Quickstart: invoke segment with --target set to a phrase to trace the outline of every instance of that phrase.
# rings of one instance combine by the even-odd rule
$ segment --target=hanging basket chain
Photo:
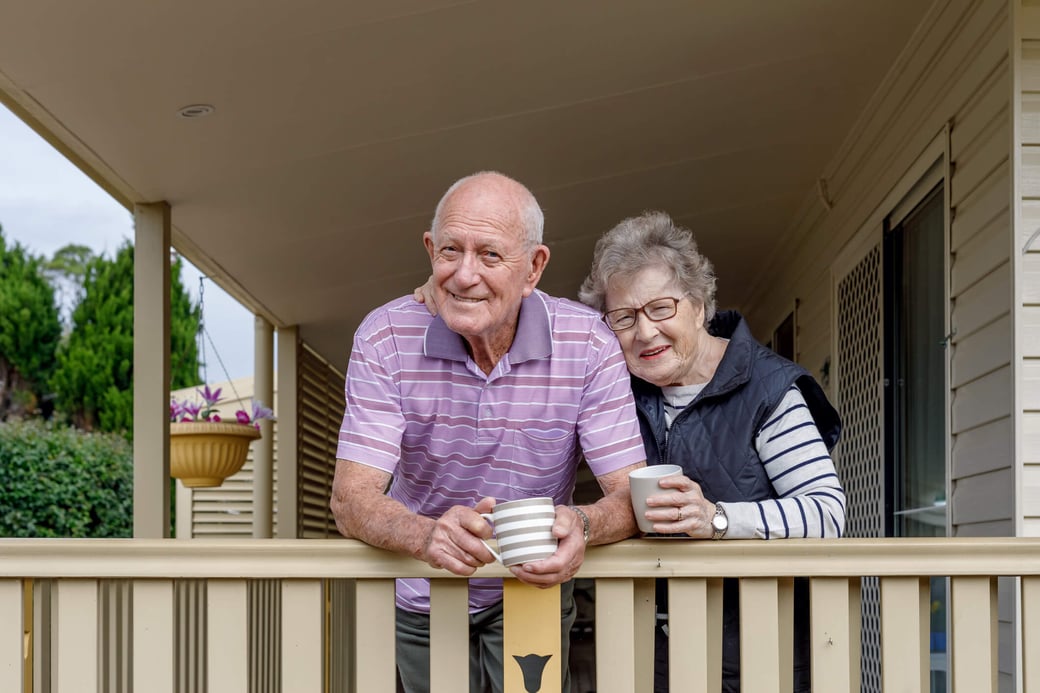
[[[199,280],[199,323],[197,336],[199,357],[202,371],[202,380],[204,384],[208,382],[207,363],[205,352],[205,343],[203,335],[205,331],[204,300],[204,276],[200,275]]]
[[[213,340],[205,325],[204,292],[204,280],[208,278],[204,275],[200,275],[199,282],[199,331],[198,335],[199,343],[199,350],[202,360],[203,382],[208,384],[205,354],[205,345],[208,341],[228,384],[231,388],[237,401],[243,401],[233,382]]]

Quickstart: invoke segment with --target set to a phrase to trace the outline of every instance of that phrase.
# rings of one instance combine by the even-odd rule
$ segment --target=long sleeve
[[[804,399],[797,387],[792,385],[769,419],[756,434],[755,446],[778,498],[755,502],[722,503],[730,520],[730,528],[725,538],[765,538],[840,537],[844,531],[846,498],[831,459]]]

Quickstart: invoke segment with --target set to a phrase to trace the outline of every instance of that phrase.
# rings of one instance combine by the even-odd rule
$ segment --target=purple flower
[[[274,419],[274,413],[272,409],[266,407],[260,402],[254,399],[252,402],[252,421],[258,421],[262,419]]]
[[[186,400],[182,402],[171,398],[170,405],[170,422],[221,422],[222,419],[215,405],[219,402],[222,388],[211,389],[208,384],[197,390],[204,403],[194,402]],[[253,424],[259,429],[258,421],[262,419],[274,419],[274,412],[257,401],[253,399],[251,408],[252,414],[243,409],[236,411],[235,416],[237,423],[245,425]]]
[[[218,388],[214,391],[211,391],[209,385],[205,385],[204,389],[197,390],[205,402],[208,408],[212,408],[220,399],[222,388]]]

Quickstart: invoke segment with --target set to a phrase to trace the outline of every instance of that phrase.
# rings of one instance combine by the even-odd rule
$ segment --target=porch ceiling
[[[568,0],[528,0],[512,3],[453,0],[262,1],[250,0],[97,0],[88,3],[45,0],[4,0],[0,28],[0,96],[125,204],[167,199],[172,207],[175,246],[248,306],[280,326],[298,324],[303,338],[337,366],[344,367],[352,332],[367,310],[425,280],[429,265],[420,241],[439,195],[455,178],[480,169],[499,169],[530,185],[545,209],[552,259],[541,286],[549,292],[572,297],[589,266],[592,244],[614,222],[647,209],[664,209],[694,230],[720,275],[720,304],[739,307],[759,280],[764,264],[931,2],[927,0],[726,0]],[[178,108],[199,102],[216,106],[215,115],[191,121],[177,117]]]

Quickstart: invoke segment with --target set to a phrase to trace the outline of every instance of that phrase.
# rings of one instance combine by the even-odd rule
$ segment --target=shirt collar
[[[542,293],[536,290],[522,301],[516,334],[507,353],[510,364],[516,364],[529,360],[548,357],[552,354],[552,344],[549,313]],[[428,357],[465,362],[469,357],[465,341],[462,336],[450,330],[441,317],[437,315],[427,328],[424,344],[424,354]]]

